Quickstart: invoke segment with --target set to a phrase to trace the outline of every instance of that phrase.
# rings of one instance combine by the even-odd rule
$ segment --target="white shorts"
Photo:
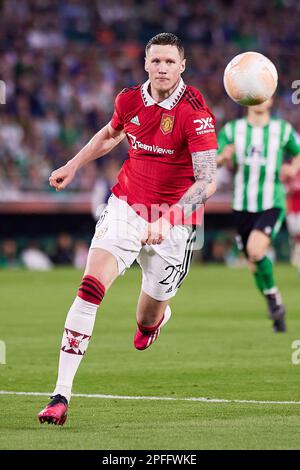
[[[95,233],[91,243],[91,249],[100,248],[108,251],[116,257],[118,264],[119,274],[123,274],[132,264],[136,259],[141,267],[143,275],[142,280],[142,290],[150,296],[157,300],[167,300],[174,296],[187,274],[189,270],[193,252],[193,247],[195,236],[195,229],[189,225],[172,227],[167,238],[159,245],[141,245],[141,239],[147,226],[147,221],[141,217],[124,201],[112,195],[109,199],[106,207],[103,211],[96,225]]]
[[[300,214],[299,212],[295,213],[289,213],[286,218],[289,234],[293,237],[295,237],[300,236]]]

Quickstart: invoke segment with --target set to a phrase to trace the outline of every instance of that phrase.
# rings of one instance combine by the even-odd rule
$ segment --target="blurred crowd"
[[[124,87],[144,82],[146,78],[143,66],[145,44],[154,35],[163,31],[173,32],[181,37],[185,46],[188,63],[184,78],[186,82],[199,88],[216,115],[218,124],[243,114],[244,110],[226,97],[222,82],[223,70],[230,59],[241,51],[254,50],[264,53],[275,63],[279,73],[279,88],[274,110],[277,115],[288,118],[299,132],[299,105],[292,104],[292,82],[298,78],[297,73],[300,69],[300,30],[299,26],[300,4],[299,0],[252,0],[248,2],[236,0],[212,0],[205,2],[186,0],[93,0],[2,0],[0,4],[0,79],[6,83],[6,105],[0,105],[0,198],[21,194],[25,191],[49,191],[48,178],[51,171],[65,163],[85,144],[94,133],[110,120],[115,95]],[[108,156],[83,168],[69,188],[76,191],[89,191],[101,175],[105,174]],[[126,157],[127,143],[122,143],[112,154],[117,169]]]
[[[72,267],[83,270],[86,264],[89,246],[89,240],[79,236],[75,236],[68,232],[63,232],[54,237],[45,237],[38,235],[33,238],[22,239],[22,237],[0,239],[0,271],[5,268],[11,269],[22,268],[30,270],[46,271],[58,266],[65,267]],[[246,265],[246,260],[241,251],[239,250],[235,241],[235,231],[229,228],[225,229],[205,229],[205,242],[203,248],[194,252],[193,257],[194,262],[201,263],[216,263],[225,264],[231,267],[242,267]],[[275,249],[271,248],[269,254],[272,259],[284,260],[287,261],[290,256],[290,242],[286,231],[279,235],[275,245]]]
[[[43,271],[51,269],[54,266],[72,266],[79,269],[85,268],[88,252],[88,245],[86,241],[82,239],[75,240],[68,232],[61,232],[56,239],[42,241],[41,238],[23,241],[17,240],[10,238],[4,239],[0,244],[0,268],[26,268],[30,270],[38,270]]]
[[[30,240],[24,240],[8,238],[0,242],[0,269],[5,268],[15,269],[16,268],[25,268],[31,270],[43,271],[52,269],[55,266],[72,266],[78,269],[84,269],[86,263],[88,252],[88,245],[85,239],[76,239],[66,232],[61,232],[57,238],[45,240],[41,237]],[[234,242],[234,235],[232,231],[223,231],[208,233],[205,248],[201,251],[195,252],[195,261],[202,262],[207,262],[224,263],[228,265],[234,265],[240,262],[240,257]]]

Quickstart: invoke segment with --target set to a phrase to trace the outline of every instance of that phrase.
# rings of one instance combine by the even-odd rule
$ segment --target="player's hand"
[[[297,173],[297,171],[291,164],[285,163],[284,163],[281,168],[280,173],[280,181],[284,183],[289,181],[295,177]]]
[[[218,155],[217,160],[218,165],[228,164],[231,163],[233,155],[234,155],[235,151],[235,146],[234,144],[230,144],[225,147],[220,155]]]
[[[149,223],[142,237],[141,241],[142,245],[146,245],[144,244],[150,245],[161,244],[161,243],[167,236],[172,226],[165,218],[162,217],[152,223]]]
[[[71,165],[67,164],[63,166],[52,172],[49,178],[49,184],[53,187],[58,191],[65,189],[66,186],[72,181],[74,177],[76,172],[75,168]]]

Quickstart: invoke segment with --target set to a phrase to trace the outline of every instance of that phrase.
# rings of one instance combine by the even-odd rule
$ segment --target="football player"
[[[61,347],[57,383],[49,404],[38,415],[40,421],[62,425],[66,420],[73,379],[90,341],[97,310],[113,281],[137,260],[141,267],[143,276],[141,291],[136,310],[137,328],[134,338],[134,347],[139,350],[145,350],[155,342],[171,314],[169,302],[188,273],[194,237],[194,228],[204,203],[215,191],[216,157],[217,141],[215,131],[215,119],[198,90],[185,84],[181,76],[185,69],[184,50],[180,40],[172,33],[161,33],[151,39],[146,46],[145,68],[149,79],[143,84],[124,89],[116,98],[114,111],[111,121],[97,133],[85,147],[64,166],[54,171],[50,177],[50,185],[60,191],[68,186],[81,166],[108,153],[126,137],[130,147],[127,159],[121,169],[106,208],[100,216],[91,245],[84,275],[76,297],[67,315]]]
[[[247,117],[229,122],[222,128],[218,136],[219,149],[218,166],[228,162],[234,171],[233,208],[234,219],[238,235],[238,243],[245,253],[257,287],[266,300],[270,317],[273,322],[273,328],[275,332],[286,332],[285,310],[279,290],[275,283],[272,262],[267,253],[271,243],[278,233],[285,217],[285,191],[281,180],[292,178],[300,168],[300,146],[296,133],[291,124],[284,120],[271,117],[270,111],[273,101],[271,99],[259,105],[248,107]],[[294,157],[291,165],[283,165],[283,158],[285,153]]]
[[[287,181],[286,180],[287,196],[287,225],[290,237],[291,247],[291,261],[292,265],[296,267],[300,275],[300,170],[295,177]]]

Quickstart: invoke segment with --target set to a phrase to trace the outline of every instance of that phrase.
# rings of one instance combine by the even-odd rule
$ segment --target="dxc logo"
[[[208,118],[195,119],[193,122],[196,124],[200,123],[200,126],[195,129],[197,135],[205,134],[207,133],[214,132],[214,125],[212,122],[212,117],[208,117]]]

